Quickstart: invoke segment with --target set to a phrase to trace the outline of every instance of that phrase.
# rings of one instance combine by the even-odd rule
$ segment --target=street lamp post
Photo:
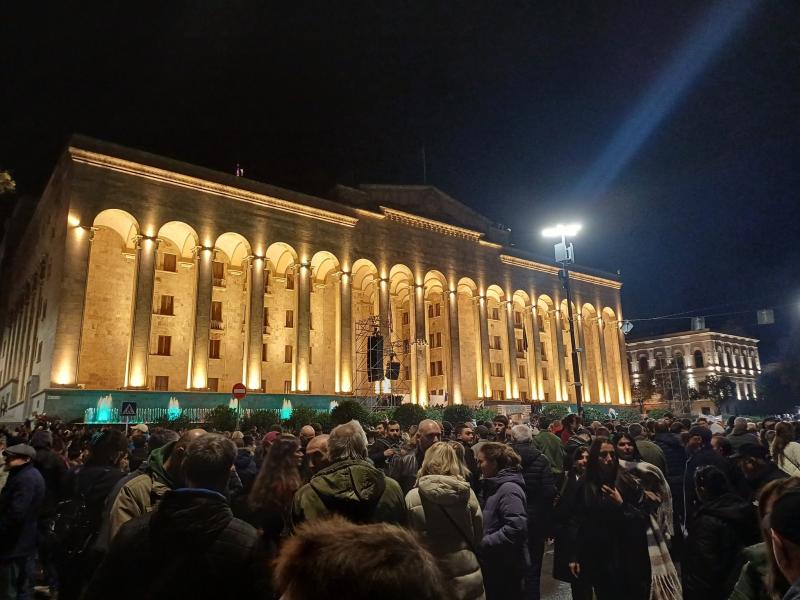
[[[572,364],[574,379],[577,412],[579,417],[583,418],[582,395],[582,387],[578,354],[582,349],[577,348],[574,330],[574,319],[571,296],[570,282],[568,265],[574,263],[574,251],[572,243],[567,245],[566,237],[574,237],[581,228],[579,224],[564,225],[559,224],[554,227],[547,228],[542,232],[545,237],[561,237],[561,242],[554,245],[555,253],[555,261],[562,266],[559,275],[566,293]]]

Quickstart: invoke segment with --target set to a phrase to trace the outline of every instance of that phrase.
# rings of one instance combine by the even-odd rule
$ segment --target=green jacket
[[[637,439],[636,444],[643,461],[652,464],[660,469],[665,478],[668,474],[667,472],[666,459],[663,450],[656,444],[649,440],[641,440]]]
[[[534,444],[550,461],[553,474],[562,474],[564,471],[564,448],[560,439],[549,431],[543,430],[538,433],[533,439]]]
[[[768,558],[765,543],[762,542],[745,548],[742,553],[746,561],[732,592],[729,600],[771,600],[766,590],[765,580],[768,569]]]
[[[304,521],[322,518],[337,514],[357,523],[369,523],[384,522],[405,524],[407,519],[405,500],[399,484],[364,460],[347,460],[335,463],[318,472],[309,483],[300,488],[294,498],[292,508],[292,524],[294,528]]]

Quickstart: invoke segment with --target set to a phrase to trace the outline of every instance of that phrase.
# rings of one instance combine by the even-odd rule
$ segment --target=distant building
[[[628,342],[626,346],[632,385],[639,383],[644,375],[654,369],[658,372],[673,370],[685,371],[688,387],[699,390],[704,379],[709,375],[728,376],[736,385],[736,400],[756,399],[756,380],[762,372],[757,339],[703,329],[689,331],[655,336]],[[710,407],[710,401],[701,399],[692,406],[695,411]]]

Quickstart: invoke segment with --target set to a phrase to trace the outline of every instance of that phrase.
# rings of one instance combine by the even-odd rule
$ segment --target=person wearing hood
[[[170,442],[152,452],[144,466],[144,470],[130,475],[116,492],[112,491],[109,496],[108,539],[101,540],[106,543],[116,535],[122,525],[133,518],[150,512],[161,499],[168,490],[180,487],[183,483],[182,465],[188,445],[196,438],[206,434],[204,429],[193,429],[188,431],[176,442]]]
[[[733,588],[742,565],[740,561],[741,551],[758,540],[759,534],[754,506],[733,493],[725,474],[712,464],[697,468],[694,475],[695,485],[700,503],[690,521],[688,537],[682,571],[685,600],[723,600],[728,598]]]
[[[527,500],[525,490],[525,481],[521,472],[521,457],[506,444],[491,442],[482,446],[478,452],[477,459],[483,478],[482,503],[484,522],[484,535],[478,548],[478,554],[482,567],[487,600],[502,600],[521,597],[528,562],[527,542],[528,536]]]
[[[458,442],[437,442],[426,452],[416,486],[406,496],[405,500],[409,515],[409,526],[423,535],[427,546],[436,560],[454,600],[476,600],[485,598],[480,566],[475,553],[483,535],[482,515],[478,499],[468,483],[469,473],[453,445]]]
[[[324,518],[334,514],[340,515],[356,523],[369,523],[384,522],[405,524],[407,519],[404,496],[398,482],[386,475],[367,461],[367,440],[365,432],[357,420],[353,420],[333,429],[328,440],[329,466],[318,471],[309,482],[300,488],[294,496],[291,518],[292,526],[296,527],[304,521]]]
[[[546,538],[550,532],[553,504],[556,494],[556,486],[549,459],[532,444],[532,431],[527,425],[516,425],[511,428],[510,436],[512,441],[510,447],[521,457],[521,469],[524,480],[527,503],[528,531],[528,544],[531,567],[526,571],[526,588],[529,598],[536,600],[540,597],[540,578]]]
[[[210,433],[196,438],[187,446],[182,464],[186,487],[168,491],[154,511],[138,517],[126,523],[115,538],[107,556],[95,572],[84,597],[88,600],[99,600],[111,597],[123,600],[186,598],[197,600],[225,598],[270,598],[270,589],[265,566],[267,562],[261,551],[257,532],[252,526],[233,517],[225,493],[236,454],[235,443],[221,435]],[[138,573],[135,584],[120,585],[120,576],[125,573]]]

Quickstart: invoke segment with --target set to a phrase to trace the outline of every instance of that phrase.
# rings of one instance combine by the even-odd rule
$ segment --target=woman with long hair
[[[631,600],[649,600],[651,587],[651,569],[647,531],[650,523],[651,502],[635,478],[620,466],[614,445],[606,438],[597,438],[592,444],[589,451],[585,476],[575,493],[575,505],[570,519],[568,548],[570,570],[575,578],[593,587],[598,600],[617,600],[622,597]]]
[[[775,429],[775,435],[770,448],[773,461],[777,464],[779,468],[789,475],[795,477],[800,476],[800,443],[795,441],[795,426],[791,423],[782,421],[776,424]]]
[[[484,524],[483,538],[477,550],[482,567],[486,597],[490,600],[521,597],[527,563],[527,501],[524,479],[521,472],[521,457],[512,449],[504,443],[488,442],[480,447],[476,456],[483,479],[482,501]]]
[[[406,498],[410,527],[420,532],[425,538],[429,549],[435,557],[454,599],[462,600],[483,599],[484,595],[483,583],[480,566],[475,553],[483,534],[482,514],[478,500],[469,484],[469,473],[463,459],[463,446],[455,442],[436,442],[427,451],[417,477],[417,486],[409,491]]]
[[[294,494],[302,485],[303,481],[300,472],[303,456],[299,439],[292,434],[280,434],[271,444],[248,496],[237,504],[236,509],[237,516],[247,521],[261,531],[267,550],[276,551],[283,537],[288,534],[290,511]]]
[[[576,449],[572,458],[572,465],[566,476],[563,486],[557,499],[553,519],[554,538],[553,575],[555,579],[570,583],[573,600],[591,600],[592,596],[591,586],[584,583],[580,578],[576,578],[570,570],[568,545],[569,539],[568,524],[576,503],[576,494],[580,484],[584,479],[589,453],[589,446],[583,446]]]

